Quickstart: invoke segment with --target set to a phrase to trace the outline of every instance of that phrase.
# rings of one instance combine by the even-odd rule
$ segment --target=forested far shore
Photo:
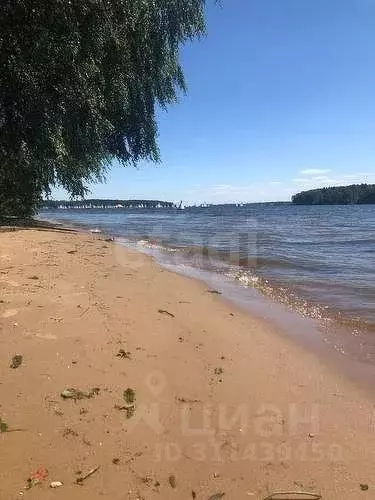
[[[131,200],[109,199],[86,199],[82,200],[44,200],[41,205],[41,209],[76,209],[80,208],[82,209],[97,208],[101,209],[106,208],[176,208],[175,204],[171,202],[156,200]]]
[[[316,189],[305,191],[298,193],[292,197],[292,203],[299,205],[337,205],[360,204],[375,204],[375,184],[355,184],[347,186],[339,186]]]

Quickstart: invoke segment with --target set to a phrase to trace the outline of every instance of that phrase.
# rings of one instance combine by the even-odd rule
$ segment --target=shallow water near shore
[[[241,207],[228,206],[186,209],[182,211],[170,209],[102,210],[54,210],[41,212],[41,218],[89,228],[97,228],[116,237],[124,244],[151,254],[160,262],[178,271],[225,285],[226,294],[243,306],[254,304],[255,297],[266,296],[284,305],[284,309],[289,309],[315,321],[323,332],[323,338],[342,354],[349,353],[362,362],[375,365],[375,206],[295,206],[288,204],[255,204]],[[258,311],[268,307],[257,300]]]

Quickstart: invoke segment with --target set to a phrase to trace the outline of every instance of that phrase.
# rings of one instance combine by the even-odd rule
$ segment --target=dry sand
[[[11,432],[0,433],[0,499],[112,499],[207,499],[222,492],[227,500],[262,499],[278,490],[296,490],[321,493],[323,500],[375,498],[375,416],[372,398],[313,354],[274,331],[270,326],[226,304],[201,283],[164,270],[148,257],[90,235],[50,231],[22,230],[0,233],[0,417]],[[60,395],[68,387],[86,392],[99,387],[101,392],[88,399],[64,400]],[[48,478],[28,490],[24,489],[27,479],[40,467],[48,468]],[[80,485],[74,484],[76,478],[96,467],[101,467]],[[135,405],[124,401],[123,392],[129,388],[135,391]],[[19,368],[10,368],[11,359],[16,353],[24,357]],[[61,481],[64,485],[53,490],[49,486],[51,481]]]

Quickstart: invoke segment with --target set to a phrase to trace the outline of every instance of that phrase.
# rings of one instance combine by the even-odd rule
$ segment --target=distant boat
[[[178,205],[177,210],[184,210],[185,208],[185,207],[181,199],[179,206]]]
[[[93,233],[98,234],[96,233],[101,233],[102,231],[100,229],[94,228],[96,229],[91,229],[90,232]]]

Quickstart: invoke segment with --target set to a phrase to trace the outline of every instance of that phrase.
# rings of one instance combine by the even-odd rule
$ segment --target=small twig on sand
[[[15,429],[8,429],[4,431],[0,431],[3,433],[19,432],[23,432],[27,431],[27,429],[17,428]]]
[[[276,492],[264,498],[263,500],[299,500],[321,500],[321,495],[313,493],[308,492],[294,491],[289,491],[285,492]]]
[[[82,485],[85,480],[95,473],[100,469],[100,466],[96,466],[87,473],[84,475],[80,477],[75,480],[75,483],[79,485]]]
[[[87,307],[81,314],[80,317],[82,317],[89,311],[90,307],[91,306]]]
[[[175,317],[175,315],[166,310],[160,309],[157,311],[161,314],[165,314],[173,318]]]
[[[7,423],[5,422],[0,418],[0,433],[18,432],[25,431],[27,430],[25,429],[17,428],[13,429],[9,429],[9,427]]]
[[[180,397],[176,397],[176,400],[182,403],[200,403],[203,401],[196,399],[191,399]]]

